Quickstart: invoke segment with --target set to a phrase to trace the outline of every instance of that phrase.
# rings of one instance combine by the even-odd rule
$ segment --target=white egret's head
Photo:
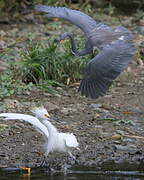
[[[40,120],[47,120],[51,117],[50,116],[46,109],[42,106],[43,107],[36,107],[31,110],[32,114],[33,112],[35,116]]]

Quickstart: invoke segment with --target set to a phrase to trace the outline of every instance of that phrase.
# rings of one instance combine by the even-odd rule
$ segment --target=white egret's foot
[[[68,153],[72,155],[70,155],[70,159],[74,161],[76,163],[74,164],[79,164],[79,160],[77,159],[78,157],[78,155],[74,156],[70,153]]]
[[[76,155],[75,158],[75,164],[79,164],[79,160],[78,159],[79,155]]]
[[[22,171],[26,171],[27,172],[27,176],[30,176],[31,172],[31,168],[21,167]]]

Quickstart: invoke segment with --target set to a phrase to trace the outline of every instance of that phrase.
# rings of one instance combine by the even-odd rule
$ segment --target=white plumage
[[[18,120],[27,122],[34,126],[37,130],[38,131],[42,134],[47,138],[48,138],[49,134],[47,129],[36,117],[29,115],[22,114],[18,113],[2,113],[1,112],[0,117],[5,117],[4,120]]]
[[[48,141],[47,142],[45,156],[46,156],[51,152],[66,152],[72,157],[71,151],[75,148],[78,148],[79,144],[77,141],[76,137],[71,133],[64,133],[58,132],[58,130],[53,126],[49,120],[50,120],[50,116],[47,111],[44,107],[39,107],[41,108],[36,108],[32,110],[36,117],[34,117],[30,115],[21,114],[17,113],[2,113],[1,112],[0,117],[4,117],[4,120],[19,120],[28,122],[33,125],[36,129],[46,137]]]

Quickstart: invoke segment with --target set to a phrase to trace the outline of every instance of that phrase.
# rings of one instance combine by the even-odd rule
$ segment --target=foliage
[[[66,84],[69,78],[70,82],[74,82],[78,81],[81,77],[81,71],[83,67],[88,60],[90,58],[82,57],[84,58],[78,57],[74,57],[70,51],[69,44],[68,40],[63,43],[63,49],[59,49],[61,48],[55,44],[51,42],[38,42],[34,43],[30,40],[26,49],[22,52],[21,57],[22,57],[22,61],[17,64],[18,66],[19,75],[21,76],[23,81],[27,83],[28,82],[32,82],[36,84],[40,84],[43,82],[53,82],[53,86],[55,84],[62,83]]]
[[[98,120],[105,120],[114,122],[116,125],[126,124],[135,125],[135,124],[132,120],[124,119],[119,119],[111,117],[107,117],[109,118],[101,118]]]
[[[18,94],[24,92],[22,91],[30,90],[32,89],[32,85],[31,83],[27,85],[23,83],[22,82],[21,80],[17,80],[15,79],[13,71],[9,70],[5,71],[4,71],[2,75],[1,73],[0,80],[0,98],[4,98],[4,97],[13,95],[14,94]]]
[[[16,94],[20,94],[32,90],[35,86],[35,88],[45,90],[53,94],[57,93],[55,87],[59,86],[63,86],[63,84],[67,84],[75,82],[81,79],[81,72],[83,67],[86,63],[91,58],[90,56],[84,57],[76,57],[71,53],[70,48],[70,44],[68,40],[65,40],[63,44],[57,45],[50,41],[34,42],[34,39],[30,36],[28,39],[27,45],[21,52],[19,56],[20,61],[15,62],[12,60],[8,70],[1,73],[0,80],[0,98]],[[6,53],[2,53],[0,57],[8,62],[8,60],[13,58]],[[80,46],[84,43],[80,40]]]

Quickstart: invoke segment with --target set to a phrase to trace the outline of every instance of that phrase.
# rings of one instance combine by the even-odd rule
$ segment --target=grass
[[[99,118],[99,120],[103,120],[110,121],[114,122],[116,125],[126,124],[135,125],[135,124],[132,120],[124,119],[119,119],[111,117],[109,118]]]
[[[22,93],[27,91],[31,91],[35,87],[42,90],[47,91],[50,93],[58,93],[55,91],[55,87],[60,86],[67,85],[68,82],[73,83],[79,81],[81,78],[81,73],[83,68],[87,62],[90,58],[89,56],[85,57],[76,57],[72,55],[69,41],[67,39],[63,44],[57,45],[50,41],[44,41],[34,42],[30,37],[27,42],[27,46],[21,51],[20,58],[22,60],[11,64],[9,70],[5,71],[0,77],[0,98],[13,95]],[[82,46],[82,41],[81,44]]]
[[[61,45],[57,46],[51,42],[39,42],[33,43],[30,41],[27,46],[25,50],[23,51],[21,55],[22,61],[18,63],[17,64],[19,73],[24,83],[32,82],[35,84],[40,84],[43,82],[49,82],[53,85],[64,84],[66,84],[68,79],[70,79],[70,83],[76,82],[76,81],[80,80],[81,76],[81,73],[82,69],[86,63],[89,59],[86,57],[80,58],[82,57],[74,57],[71,52],[69,47],[69,43],[70,42],[66,41],[62,44],[62,48],[61,50]]]

